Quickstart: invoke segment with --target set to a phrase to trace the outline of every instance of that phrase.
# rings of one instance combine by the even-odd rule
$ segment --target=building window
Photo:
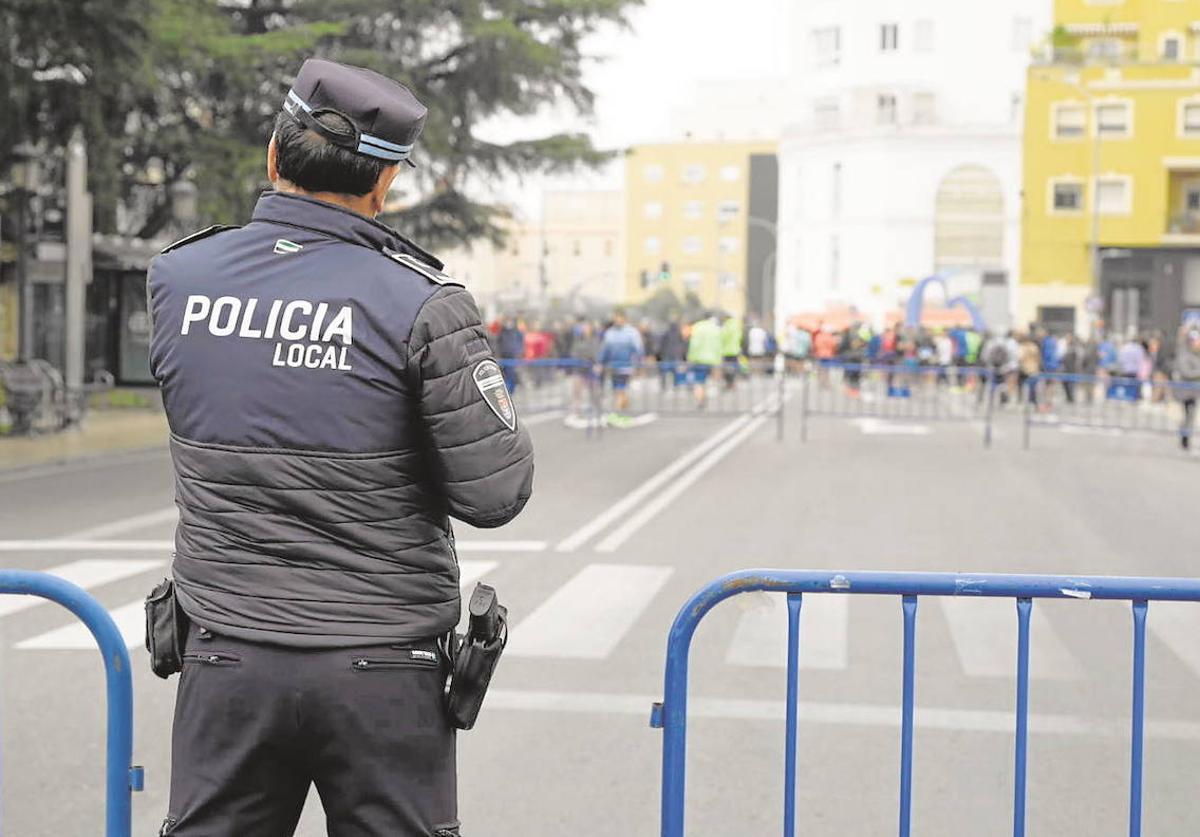
[[[649,236],[644,241],[644,249],[647,255],[658,255],[661,251],[661,240],[655,236]]]
[[[898,24],[894,23],[886,23],[880,25],[880,50],[883,52],[892,52],[898,50]]]
[[[1128,214],[1131,210],[1131,177],[1101,177],[1096,180],[1096,207],[1098,212],[1102,214]]]
[[[688,164],[683,171],[683,182],[691,184],[699,183],[704,180],[706,172],[704,166],[700,164]]]
[[[1083,137],[1086,129],[1086,113],[1083,106],[1075,103],[1055,103],[1053,107],[1053,123],[1054,135],[1055,139],[1071,139]]]
[[[718,274],[718,284],[723,289],[736,289],[739,284],[737,277],[735,274],[728,272],[723,272]]]
[[[697,220],[703,217],[704,211],[704,202],[699,200],[690,200],[684,203],[683,215],[685,219],[692,220]]]
[[[1120,59],[1124,46],[1119,38],[1092,38],[1087,45],[1087,54],[1092,60],[1107,61],[1114,61]]]
[[[914,41],[916,52],[932,52],[934,49],[934,21],[927,19],[924,19],[916,21]]]
[[[643,170],[643,176],[646,181],[651,182],[658,182],[662,181],[664,174],[664,167],[660,164],[647,164]]]
[[[725,165],[720,170],[720,180],[727,182],[735,182],[740,179],[741,171],[739,166],[735,165]]]
[[[815,127],[821,131],[833,131],[839,127],[840,119],[839,105],[837,99],[818,99],[814,104],[814,119]]]
[[[1166,33],[1161,37],[1160,44],[1160,54],[1163,60],[1172,62],[1179,61],[1182,57],[1183,45],[1181,36],[1177,33]]]
[[[725,223],[731,221],[737,217],[740,212],[740,203],[735,200],[726,200],[720,202],[717,207],[717,218],[719,222]]]
[[[688,236],[683,239],[682,246],[682,251],[687,254],[692,255],[700,253],[703,248],[703,243],[701,238],[697,236]]]
[[[740,241],[738,237],[734,236],[724,236],[719,239],[718,245],[720,253],[725,254],[729,254],[736,253],[740,246]]]
[[[682,274],[682,284],[687,290],[696,291],[700,288],[704,277],[701,273],[693,271]]]
[[[572,249],[574,257],[580,257],[582,254],[582,243],[578,240],[574,240]]]
[[[1077,212],[1082,210],[1083,204],[1083,185],[1080,181],[1068,180],[1052,181],[1052,211],[1059,213]]]
[[[891,94],[881,94],[877,96],[877,124],[884,125],[895,124],[897,120],[897,100],[895,95]]]
[[[1180,127],[1180,133],[1186,137],[1200,137],[1200,101],[1186,101],[1181,104]]]
[[[661,202],[647,202],[644,206],[644,217],[651,220],[661,218],[663,214],[663,206]]]
[[[1127,137],[1132,135],[1131,114],[1132,108],[1129,102],[1104,102],[1096,104],[1095,109],[1096,127],[1102,137]]]
[[[936,121],[936,99],[935,94],[928,92],[920,92],[913,95],[913,123],[919,125],[933,125]]]
[[[828,66],[837,65],[840,61],[840,27],[833,26],[813,29],[811,35],[813,62],[819,66]]]
[[[1011,47],[1013,52],[1020,53],[1024,53],[1028,51],[1032,43],[1033,31],[1033,22],[1030,17],[1021,16],[1013,18],[1012,31],[1012,40]]]

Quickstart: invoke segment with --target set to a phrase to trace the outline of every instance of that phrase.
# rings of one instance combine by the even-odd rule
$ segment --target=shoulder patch
[[[487,405],[500,421],[511,431],[516,431],[517,415],[505,382],[502,370],[497,362],[489,358],[476,364],[472,372],[472,379]]]
[[[209,227],[180,239],[170,244],[161,250],[159,254],[165,254],[186,245],[214,235],[223,231],[241,228],[236,225],[213,225]]]
[[[391,259],[423,275],[437,284],[463,286],[462,284],[445,273],[409,254],[393,251],[385,248],[382,252]]]

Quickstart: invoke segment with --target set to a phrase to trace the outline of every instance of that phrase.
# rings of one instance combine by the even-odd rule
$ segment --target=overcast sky
[[[787,4],[801,0],[738,0],[732,3],[719,3],[714,0],[646,0],[645,6],[632,12],[630,30],[610,29],[588,40],[585,52],[601,60],[589,61],[584,78],[596,95],[595,115],[582,123],[577,117],[551,112],[537,119],[503,120],[486,128],[488,137],[505,140],[536,136],[560,130],[586,130],[600,147],[619,148],[638,142],[677,140],[671,129],[671,108],[676,103],[694,98],[701,83],[709,79],[767,79],[787,74],[790,65]],[[542,188],[619,188],[619,180],[612,171],[600,175],[543,183],[531,179],[520,188],[508,183],[501,187],[499,197],[516,202],[525,215],[537,215]]]

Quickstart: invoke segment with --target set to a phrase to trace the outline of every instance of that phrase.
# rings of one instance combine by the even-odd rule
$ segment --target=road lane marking
[[[646,499],[703,456],[746,425],[751,419],[747,416],[743,416],[726,425],[709,437],[682,455],[558,544],[557,550],[561,552],[572,552],[613,523],[617,521],[637,507]]]
[[[648,717],[650,706],[661,698],[648,695],[576,692],[525,691],[492,688],[488,691],[487,710],[579,713],[602,715],[626,715],[644,719]],[[823,725],[873,727],[900,729],[901,707],[878,704],[802,702],[798,705],[800,722]],[[1015,726],[1015,713],[1004,711],[918,707],[914,716],[915,727],[931,730],[995,733],[1011,737]],[[688,702],[688,718],[782,721],[785,716],[785,700],[775,700],[693,697]],[[1082,716],[1030,713],[1029,730],[1037,734],[1077,735],[1127,740],[1129,733],[1129,718],[1098,718]],[[1147,718],[1145,729],[1146,735],[1158,739],[1200,741],[1200,722]]]
[[[902,423],[887,419],[873,418],[858,418],[851,421],[864,435],[907,435],[920,436],[929,435],[932,429],[927,425]]]
[[[551,657],[581,659],[604,659],[609,655],[645,610],[674,571],[672,567],[604,564],[593,564],[586,567],[549,597],[513,629],[506,651],[507,655],[522,657]]]
[[[522,414],[520,421],[527,427],[534,426],[556,420],[562,418],[566,415],[566,411],[561,409],[556,409],[533,414],[527,417]]]
[[[174,506],[156,511],[116,520],[61,536],[60,540],[71,541],[83,541],[104,539],[166,523],[175,524],[178,520],[178,509]]]
[[[748,610],[740,617],[727,650],[726,662],[739,666],[762,666],[786,668],[788,629],[787,596],[783,594],[757,593],[738,597],[750,600]],[[802,669],[842,670],[848,667],[849,596],[813,595],[802,598],[800,640],[800,664]]]
[[[460,578],[460,587],[465,589],[467,586],[480,579],[499,565],[497,561],[476,561],[472,560],[459,562]]]
[[[691,468],[646,502],[641,504],[624,522],[596,546],[596,552],[611,553],[618,549],[643,526],[661,512],[701,477],[765,423],[766,418],[761,416],[751,420],[729,436],[725,437],[719,445],[709,451],[693,464]]]
[[[96,649],[96,642],[88,628],[82,622],[75,622],[71,624],[18,643],[16,647],[23,650],[73,650]],[[109,612],[126,644],[130,649],[144,645],[146,620],[144,605],[144,599],[139,599]]]
[[[165,565],[164,560],[138,559],[85,559],[51,568],[45,572],[71,582],[86,590],[119,580],[132,577]],[[47,600],[32,596],[14,595],[0,596],[0,616],[4,616],[44,604]]]
[[[1015,676],[1017,655],[1017,618],[1015,600],[999,598],[937,597],[948,624],[955,650],[963,670],[970,677],[1011,678]],[[1056,680],[1075,680],[1083,677],[1082,667],[1066,647],[1046,615],[1046,611],[1035,604],[1031,613],[1030,634],[1030,675],[1037,678]]]
[[[1152,601],[1149,605],[1146,623],[1150,632],[1167,646],[1193,673],[1200,674],[1200,603],[1180,601]]]

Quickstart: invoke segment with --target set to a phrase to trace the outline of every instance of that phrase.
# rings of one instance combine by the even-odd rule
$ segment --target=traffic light
[[[648,270],[642,270],[640,273],[640,287],[644,289],[649,287],[650,283],[650,275]]]
[[[671,278],[671,272],[669,262],[663,261],[660,266],[658,277],[658,282],[662,284],[670,283]]]

